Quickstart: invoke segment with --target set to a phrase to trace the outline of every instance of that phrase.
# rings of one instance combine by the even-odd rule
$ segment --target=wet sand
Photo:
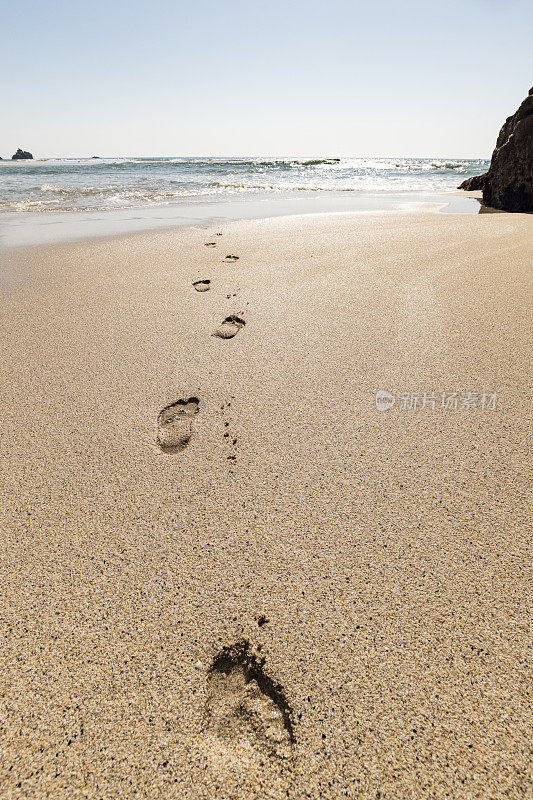
[[[0,261],[9,276],[2,290],[0,391],[3,411],[1,447],[0,796],[8,798],[248,798],[524,798],[529,791],[531,674],[528,668],[528,358],[532,219],[524,215],[381,214],[282,218],[2,251]],[[393,394],[394,407],[380,413],[374,400],[379,389]]]

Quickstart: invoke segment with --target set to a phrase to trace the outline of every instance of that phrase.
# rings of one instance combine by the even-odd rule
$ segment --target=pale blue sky
[[[329,155],[489,157],[501,124],[526,95],[533,80],[533,3],[529,0],[403,0],[346,1],[216,0],[91,0],[27,0],[20,6],[0,0],[2,26],[0,155],[9,158],[18,146],[29,149],[37,156],[144,155]]]

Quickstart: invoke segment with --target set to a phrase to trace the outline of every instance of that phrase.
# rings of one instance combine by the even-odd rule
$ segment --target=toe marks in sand
[[[265,660],[252,651],[248,642],[244,640],[222,649],[214,659],[207,676],[206,730],[229,748],[243,742],[256,753],[277,761],[290,758],[294,735],[291,709],[281,685],[273,680],[264,670]]]
[[[199,411],[199,400],[196,396],[185,399],[180,399],[161,410],[157,419],[157,444],[164,453],[171,454],[182,451],[188,443],[192,435],[192,420]]]
[[[212,335],[224,339],[232,339],[246,324],[242,318],[235,315],[231,315],[226,318]]]
[[[223,425],[223,436],[225,444],[226,454],[226,460],[230,462],[229,467],[230,467],[229,472],[233,476],[233,466],[235,466],[237,459],[237,446],[238,442],[237,438],[232,431],[231,402],[229,401],[226,403],[222,404],[221,408]]]

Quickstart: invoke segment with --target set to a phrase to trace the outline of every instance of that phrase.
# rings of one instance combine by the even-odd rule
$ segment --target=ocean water
[[[343,208],[351,197],[364,195],[399,194],[435,195],[453,191],[464,178],[487,171],[489,162],[484,160],[393,158],[318,158],[314,159],[222,158],[122,158],[118,159],[99,159],[39,160],[23,162],[0,161],[0,212],[38,212],[95,211],[157,207],[201,206],[215,202],[283,199],[321,195],[319,206],[322,211],[328,195],[345,194]]]
[[[301,159],[229,158],[123,158],[115,159],[0,161],[0,248],[117,235],[183,225],[208,225],[215,222],[299,214],[328,213],[357,213],[426,210],[475,214],[480,210],[479,202],[468,196],[459,196],[454,190],[465,177],[486,171],[489,162],[482,160],[334,158]]]

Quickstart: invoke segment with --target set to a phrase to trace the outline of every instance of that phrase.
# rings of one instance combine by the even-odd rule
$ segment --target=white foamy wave
[[[53,193],[61,195],[73,195],[77,196],[90,195],[98,195],[111,194],[117,191],[117,187],[100,187],[96,186],[92,187],[88,186],[67,186],[51,184],[43,184],[40,188],[43,193]]]

